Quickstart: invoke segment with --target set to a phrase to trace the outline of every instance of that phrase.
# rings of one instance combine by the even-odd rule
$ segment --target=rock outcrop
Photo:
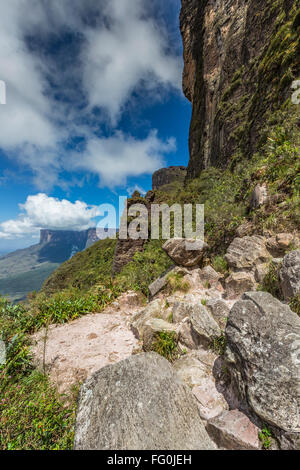
[[[289,253],[284,257],[282,267],[280,270],[280,274],[281,286],[285,299],[289,300],[297,296],[300,292],[300,250],[296,250]]]
[[[285,305],[267,293],[259,292],[245,293],[243,299],[235,303],[230,313],[226,329],[227,344],[226,359],[234,388],[242,401],[248,405],[251,412],[258,416],[262,421],[288,433],[293,433],[299,436],[300,430],[300,333],[300,318]]]
[[[227,251],[225,258],[230,268],[231,268],[237,271],[253,271],[257,265],[265,263],[271,260],[271,256],[268,252],[266,248],[266,238],[259,236],[253,236],[249,237],[247,236],[242,238],[237,238],[232,242]]]
[[[208,247],[206,243],[199,240],[180,238],[174,238],[167,241],[163,246],[164,250],[168,255],[177,265],[187,267],[193,267],[199,265],[199,264],[203,258],[205,251]]]
[[[291,93],[292,76],[288,76],[287,69],[294,64],[296,76],[299,69],[296,49],[289,56],[289,61],[285,61],[284,53],[279,64],[274,61],[276,55],[270,45],[275,38],[279,41],[287,40],[285,50],[289,48],[288,41],[295,41],[293,26],[297,13],[296,3],[291,0],[274,4],[270,10],[270,2],[253,0],[202,0],[182,0],[181,27],[184,49],[184,64],[183,89],[186,96],[193,104],[190,132],[190,160],[188,168],[188,177],[198,176],[204,168],[211,166],[224,166],[239,148],[247,155],[253,155],[259,142],[258,136],[264,122],[266,113],[271,109],[273,113]],[[276,67],[276,78],[274,78],[274,67]]]
[[[79,395],[75,435],[75,450],[183,450],[214,449],[215,445],[208,436],[198,411],[197,402],[189,388],[181,382],[167,360],[153,353],[134,356],[113,366],[106,367],[97,372],[82,385]]]
[[[178,182],[183,184],[187,175],[187,171],[186,167],[182,166],[172,166],[167,168],[163,168],[155,172],[152,177],[152,187],[154,191],[160,188],[173,182]]]

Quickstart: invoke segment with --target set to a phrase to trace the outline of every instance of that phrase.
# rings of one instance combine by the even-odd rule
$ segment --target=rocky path
[[[120,361],[132,355],[133,350],[137,347],[138,343],[130,328],[130,322],[132,317],[141,307],[138,296],[133,293],[127,293],[121,297],[119,301],[110,306],[101,313],[90,314],[64,325],[51,325],[46,333],[44,329],[32,336],[32,351],[36,362],[40,368],[46,368],[51,380],[56,386],[60,394],[68,393],[73,385],[78,385],[94,372],[106,366]]]

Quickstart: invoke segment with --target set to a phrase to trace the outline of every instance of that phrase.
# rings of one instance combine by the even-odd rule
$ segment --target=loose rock
[[[177,265],[187,267],[193,267],[199,265],[203,258],[204,253],[208,246],[207,244],[199,240],[178,238],[174,238],[167,241],[163,246],[164,250],[168,255]],[[197,246],[197,249],[192,248]]]
[[[256,425],[252,423],[246,415],[237,410],[230,411],[226,411],[218,416],[210,420],[207,425],[206,428],[209,434],[219,447],[231,450],[256,450],[260,449],[260,444],[258,436],[259,430]]]

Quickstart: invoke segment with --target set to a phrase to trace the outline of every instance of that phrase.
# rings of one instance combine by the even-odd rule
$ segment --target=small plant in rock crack
[[[172,362],[177,358],[179,353],[178,348],[176,333],[174,332],[162,331],[157,334],[154,342],[152,346],[152,350],[157,353],[164,357],[171,362]]]
[[[170,273],[168,276],[168,287],[173,294],[177,291],[187,292],[189,291],[191,287],[189,282],[185,280],[184,281],[184,277],[182,273]]]
[[[221,356],[223,356],[225,352],[227,342],[226,339],[225,335],[221,335],[220,337],[212,339],[211,346],[212,351]]]
[[[268,450],[269,450],[272,444],[272,434],[268,427],[265,424],[264,426],[261,431],[260,431],[258,436],[262,444],[263,449]]]
[[[299,295],[290,300],[289,306],[293,312],[294,311],[300,318],[300,293]]]

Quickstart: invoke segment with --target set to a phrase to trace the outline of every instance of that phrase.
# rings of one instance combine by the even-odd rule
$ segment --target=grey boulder
[[[131,357],[117,364],[105,367],[91,376],[81,387],[79,395],[75,434],[75,450],[193,450],[214,449],[215,445],[208,436],[198,411],[197,402],[191,391],[179,378],[167,360],[154,353],[148,353]]]
[[[246,401],[250,410],[260,417],[262,421],[277,427],[286,432],[295,433],[300,433],[300,318],[286,306],[266,292],[250,292],[243,295],[243,299],[235,303],[230,313],[226,329],[227,345],[225,356],[233,387],[242,401]]]
[[[280,276],[281,286],[285,299],[288,300],[300,294],[300,250],[296,250],[289,253],[285,256],[283,260],[282,267],[280,270]]]

